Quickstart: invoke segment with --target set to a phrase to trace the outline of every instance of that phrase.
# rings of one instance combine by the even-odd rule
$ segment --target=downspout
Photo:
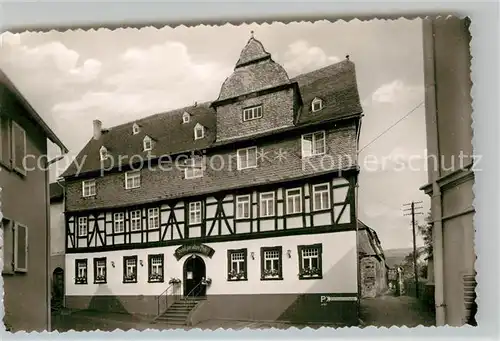
[[[440,187],[437,181],[440,178],[441,168],[440,164],[435,165],[428,163],[429,171],[429,179],[432,185],[431,198],[431,208],[433,227],[433,249],[434,271],[435,293],[436,326],[444,326],[446,323],[446,316],[444,292],[443,238],[442,211],[442,200]],[[426,121],[428,141],[428,147],[431,143],[431,153],[434,152],[438,160],[440,160],[439,136],[437,106],[436,64],[435,51],[436,46],[435,39],[435,29],[434,20],[428,19],[423,19],[423,40],[424,62]]]

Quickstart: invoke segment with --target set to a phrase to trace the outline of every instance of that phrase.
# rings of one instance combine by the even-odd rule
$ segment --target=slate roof
[[[59,184],[55,182],[54,183],[50,183],[49,187],[50,195],[50,201],[51,203],[60,202],[62,201],[64,196],[63,187]]]
[[[380,241],[376,232],[371,228],[367,226],[362,222],[358,220],[358,254],[361,256],[375,256],[385,258],[383,250]]]

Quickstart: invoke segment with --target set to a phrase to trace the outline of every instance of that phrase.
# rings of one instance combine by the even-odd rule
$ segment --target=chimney
[[[102,122],[99,120],[94,120],[93,123],[93,137],[95,140],[99,140],[102,134]]]

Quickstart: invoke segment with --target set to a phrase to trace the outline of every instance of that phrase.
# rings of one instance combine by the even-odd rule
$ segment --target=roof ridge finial
[[[250,34],[251,32],[251,38],[254,39],[254,32],[255,34],[254,30],[251,30]]]

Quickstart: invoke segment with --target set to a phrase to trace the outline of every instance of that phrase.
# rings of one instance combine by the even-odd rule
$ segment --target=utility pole
[[[411,213],[404,214],[404,216],[412,215],[412,221],[413,243],[413,265],[414,269],[415,287],[415,294],[416,298],[419,298],[418,277],[417,260],[416,237],[416,221],[415,216],[419,214],[424,214],[421,212],[416,212],[424,207],[420,206],[416,206],[416,204],[422,204],[422,201],[417,202],[413,202],[406,204],[402,206],[411,206],[409,208],[402,210],[406,212],[410,211]]]

